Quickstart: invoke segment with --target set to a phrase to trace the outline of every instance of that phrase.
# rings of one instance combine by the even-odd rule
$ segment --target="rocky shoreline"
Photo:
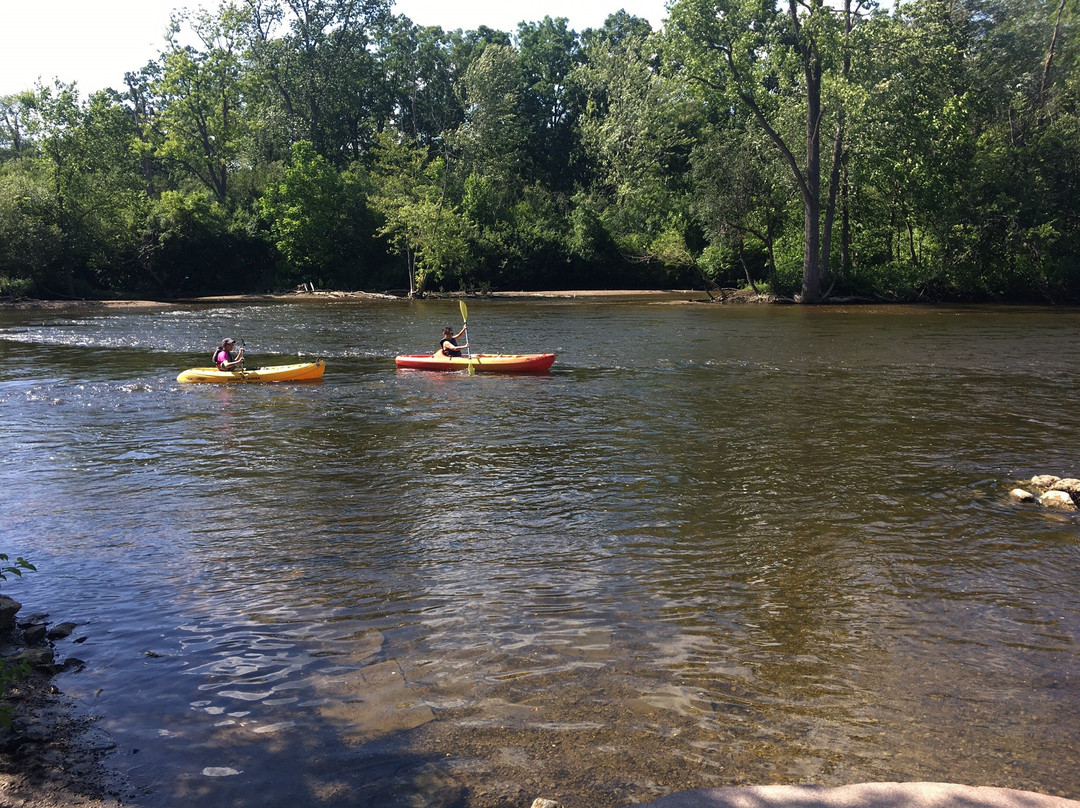
[[[25,674],[6,689],[0,701],[9,711],[11,727],[0,727],[0,805],[12,808],[64,808],[77,805],[86,808],[104,808],[123,804],[119,779],[104,766],[104,758],[115,746],[107,734],[95,727],[94,719],[79,712],[74,704],[62,694],[52,679],[59,672],[81,669],[83,662],[71,655],[61,662],[57,658],[57,643],[79,643],[84,638],[72,636],[77,624],[65,622],[50,626],[46,614],[16,618],[22,605],[8,596],[0,596],[0,654],[6,667],[21,667]]]
[[[1047,474],[1040,474],[1020,484],[1028,487],[1014,487],[1009,494],[1012,499],[1019,502],[1037,504],[1049,509],[1063,511],[1080,511],[1080,478],[1064,478]],[[1026,489],[1029,488],[1035,489],[1035,493]]]

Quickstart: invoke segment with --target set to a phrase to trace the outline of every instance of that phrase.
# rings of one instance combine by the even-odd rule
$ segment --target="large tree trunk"
[[[802,44],[807,96],[806,145],[806,179],[804,195],[804,259],[801,303],[819,303],[822,298],[821,292],[828,259],[821,251],[821,163],[820,159],[821,89],[821,63],[813,42],[806,41]]]
[[[1050,82],[1050,75],[1061,25],[1061,20],[1066,4],[1066,0],[1061,0],[1056,16],[1047,56],[1044,64],[1040,86],[1038,101],[1040,117],[1044,114]]]

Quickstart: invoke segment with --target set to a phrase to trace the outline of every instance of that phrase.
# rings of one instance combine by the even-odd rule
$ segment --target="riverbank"
[[[66,808],[77,805],[86,808],[111,808],[124,803],[119,778],[104,765],[105,756],[116,746],[107,734],[96,728],[95,721],[62,693],[54,682],[54,675],[63,670],[78,669],[83,663],[70,655],[63,663],[56,661],[56,644],[70,637],[75,625],[65,623],[49,628],[41,614],[14,621],[19,605],[9,598],[0,598],[0,654],[8,665],[27,664],[29,672],[5,691],[2,699],[11,719],[11,727],[0,727],[0,804],[8,808]]]
[[[122,309],[176,307],[194,304],[225,304],[294,301],[407,300],[403,295],[380,293],[315,290],[277,293],[220,295],[168,301],[138,299],[126,300],[84,299],[53,300],[26,298],[0,300],[0,310],[59,310],[73,308],[108,309]],[[501,291],[480,294],[450,293],[428,293],[424,299],[509,300],[588,300],[611,301],[619,299],[667,298],[670,302],[685,303],[778,303],[776,296],[732,289],[715,291],[711,294],[698,290],[600,290]]]

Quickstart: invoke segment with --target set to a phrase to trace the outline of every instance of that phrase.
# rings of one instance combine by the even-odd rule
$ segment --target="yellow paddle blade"
[[[466,304],[463,300],[459,300],[459,304],[460,310],[463,320],[463,322],[467,322],[467,316],[468,312]]]

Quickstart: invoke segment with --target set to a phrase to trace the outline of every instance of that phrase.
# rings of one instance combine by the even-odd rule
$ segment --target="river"
[[[938,780],[1080,797],[1080,527],[1077,517],[1010,502],[1008,491],[1037,472],[1079,477],[1080,310],[1027,308],[716,306],[678,296],[469,301],[472,348],[486,352],[555,351],[551,372],[524,376],[396,371],[393,355],[433,350],[442,327],[461,323],[456,301],[305,301],[0,312],[0,552],[26,556],[39,570],[0,586],[32,611],[80,624],[56,649],[87,664],[57,681],[118,745],[107,761],[130,782],[129,800],[146,807],[192,805],[510,808],[544,795],[574,808],[612,808],[685,788],[741,784]],[[246,341],[250,366],[325,357],[328,369],[321,384],[177,385],[177,372],[204,361],[225,335]]]

